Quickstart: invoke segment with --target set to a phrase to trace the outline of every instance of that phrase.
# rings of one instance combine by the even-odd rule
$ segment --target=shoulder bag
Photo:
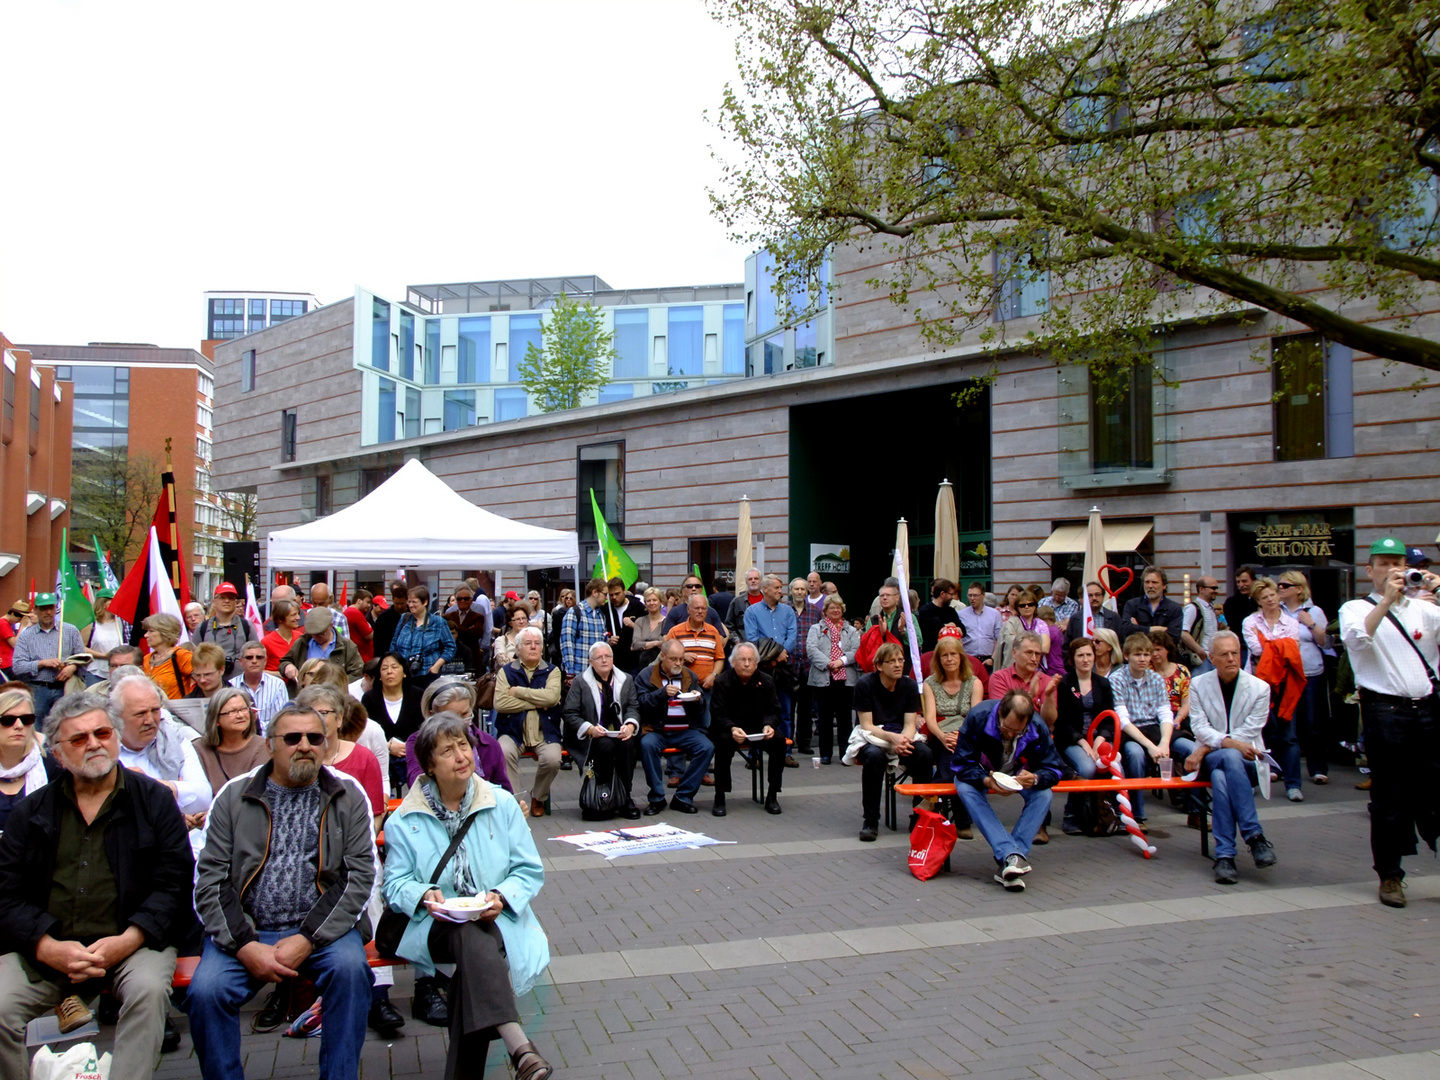
[[[373,939],[377,953],[388,959],[395,959],[404,934],[411,920],[411,916],[396,912],[387,903],[377,923]],[[437,864],[430,878],[430,885],[435,886],[444,868],[454,855],[478,813],[471,813],[453,838]]]

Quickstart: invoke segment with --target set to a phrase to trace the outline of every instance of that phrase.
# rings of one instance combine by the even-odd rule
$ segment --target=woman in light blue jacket
[[[530,906],[543,883],[542,865],[524,814],[512,795],[475,775],[473,743],[465,717],[442,711],[426,721],[416,735],[415,754],[424,773],[387,823],[383,894],[390,908],[411,918],[397,951],[423,976],[433,976],[436,964],[455,964],[449,995],[450,1036],[445,1078],[482,1078],[490,1039],[503,1038],[518,1080],[544,1080],[554,1073],[520,1028],[516,998],[532,987],[549,963],[548,941]],[[454,897],[482,900],[479,918],[459,923],[446,918],[441,905]],[[461,827],[473,818],[454,856],[437,873],[437,864]]]

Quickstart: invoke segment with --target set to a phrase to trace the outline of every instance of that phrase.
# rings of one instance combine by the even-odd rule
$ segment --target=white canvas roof
[[[579,560],[578,534],[539,527],[501,517],[466,500],[414,458],[362,500],[329,516],[291,529],[272,531],[267,538],[269,566],[282,569],[324,569],[521,570],[533,567],[576,566]]]

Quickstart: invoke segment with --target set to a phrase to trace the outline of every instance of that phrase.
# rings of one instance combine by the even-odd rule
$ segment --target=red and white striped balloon
[[[1095,717],[1087,734],[1087,739],[1094,740],[1096,731],[1100,723],[1108,718],[1115,721],[1115,745],[1102,738],[1093,743],[1099,759],[1099,764],[1110,772],[1114,779],[1121,782],[1125,779],[1119,759],[1120,723],[1114,710],[1106,710]],[[1140,849],[1146,859],[1151,858],[1159,849],[1151,845],[1133,815],[1133,810],[1127,791],[1121,790],[1117,794],[1121,820],[1129,837]]]

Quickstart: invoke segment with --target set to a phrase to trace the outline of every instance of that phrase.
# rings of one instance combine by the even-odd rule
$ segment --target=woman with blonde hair
[[[1278,582],[1266,576],[1255,578],[1249,597],[1258,604],[1258,610],[1247,616],[1242,623],[1243,639],[1250,653],[1246,670],[1253,675],[1268,643],[1283,638],[1290,638],[1299,645],[1309,632],[1283,608]],[[1277,711],[1277,697],[1272,688],[1270,719],[1262,733],[1265,744],[1281,767],[1288,797],[1293,802],[1303,801],[1300,751],[1294,722],[1280,718]]]
[[[652,663],[658,658],[661,640],[665,637],[664,625],[666,621],[661,602],[661,594],[658,588],[650,587],[643,594],[645,613],[634,621],[630,646],[635,655],[632,664],[636,672]]]
[[[969,711],[983,696],[980,684],[963,649],[961,628],[948,623],[940,629],[938,639],[930,659],[930,671],[921,686],[922,698],[921,731],[932,747],[936,775],[949,779],[952,756],[958,741],[958,733]],[[972,838],[970,818],[957,798],[952,803],[952,820],[963,840]]]
[[[1295,718],[1297,735],[1312,782],[1322,786],[1328,783],[1329,702],[1324,650],[1331,644],[1326,630],[1328,623],[1326,613],[1312,602],[1308,580],[1300,570],[1282,572],[1277,581],[1282,607],[1302,628],[1299,645],[1307,685]]]
[[[1101,627],[1094,630],[1093,637],[1095,652],[1094,673],[1099,676],[1108,678],[1114,668],[1116,658],[1122,656],[1122,647],[1116,632],[1108,628]]]
[[[0,692],[0,830],[4,829],[8,817],[15,804],[60,774],[59,766],[44,750],[41,737],[36,728],[34,702],[28,688],[20,684],[8,684]]]
[[[143,658],[143,670],[170,700],[184,699],[193,687],[191,656],[190,651],[178,648],[182,627],[179,619],[166,613],[157,613],[147,617],[142,623],[150,653]]]

